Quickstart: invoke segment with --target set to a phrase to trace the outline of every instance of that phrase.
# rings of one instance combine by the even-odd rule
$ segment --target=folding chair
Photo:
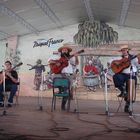
[[[56,97],[67,97],[68,98],[67,107],[67,111],[69,111],[70,107],[70,80],[68,78],[64,77],[57,77],[53,79],[53,96],[52,100],[51,111],[55,110],[56,106]]]
[[[130,112],[132,113],[133,110],[131,109],[133,109],[132,106],[136,99],[136,92],[135,83],[134,79],[129,79],[126,84],[125,86],[127,89],[127,96],[125,97],[118,97],[119,105],[117,111],[118,112],[121,106],[123,100],[125,100],[125,102],[128,102],[130,106]]]

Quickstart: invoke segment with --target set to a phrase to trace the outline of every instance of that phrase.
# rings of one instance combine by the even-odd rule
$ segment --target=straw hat
[[[131,49],[127,46],[129,45],[121,45],[120,48],[119,52],[120,52],[125,49],[128,50],[129,50]]]
[[[64,44],[63,46],[58,49],[58,52],[62,52],[63,49],[67,49],[70,53],[72,51],[72,47],[71,49],[68,44]]]

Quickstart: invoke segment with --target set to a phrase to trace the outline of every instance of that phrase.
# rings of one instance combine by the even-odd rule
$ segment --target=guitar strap
[[[138,56],[136,55],[129,54],[129,59],[130,61]]]

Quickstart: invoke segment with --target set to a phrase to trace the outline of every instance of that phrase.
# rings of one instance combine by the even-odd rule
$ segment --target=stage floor
[[[121,106],[119,108],[120,102],[116,95],[113,91],[109,91],[108,98],[108,108],[109,106],[108,116],[106,113],[106,107],[104,97],[104,93],[102,90],[94,92],[81,92],[80,88],[77,93],[78,104],[75,104],[75,100],[71,100],[71,107],[70,112],[61,111],[60,107],[61,103],[61,99],[59,97],[57,100],[57,104],[55,112],[51,112],[51,96],[49,92],[47,95],[43,95],[42,104],[38,105],[38,97],[33,97],[23,96],[19,97],[19,105],[15,105],[11,108],[6,108],[6,115],[3,115],[3,108],[0,108],[0,140],[60,140],[105,140],[103,139],[112,140],[125,140],[123,139],[132,140],[130,139],[136,140],[140,139],[140,108],[139,93],[136,101],[133,105],[133,111],[134,115],[132,117],[127,113],[123,112],[124,105],[124,101],[121,102]],[[40,110],[40,106],[42,106],[42,110]],[[77,112],[74,112],[76,108]]]

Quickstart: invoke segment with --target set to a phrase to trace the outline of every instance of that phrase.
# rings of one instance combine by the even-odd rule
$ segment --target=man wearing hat
[[[114,74],[113,79],[115,87],[119,89],[122,92],[117,96],[120,97],[124,97],[124,99],[126,102],[124,110],[124,112],[129,112],[130,99],[129,101],[128,96],[128,82],[130,78],[130,74],[133,73],[132,79],[134,79],[135,81],[135,85],[136,87],[136,74],[138,65],[139,65],[137,57],[134,57],[134,55],[132,55],[129,53],[130,47],[129,49],[128,45],[124,45],[120,46],[120,48],[119,52],[121,52],[122,58],[121,60],[123,60],[123,58],[128,58],[128,61],[130,61],[130,65],[128,67],[124,67],[120,72]],[[122,64],[125,65],[125,63]]]
[[[79,63],[78,57],[77,54],[74,54],[74,58],[73,56],[70,60],[69,58],[68,66],[64,67],[61,72],[61,73],[65,73],[72,74],[76,71],[76,65],[80,64]],[[70,57],[70,52],[72,52],[72,49],[69,47],[65,45],[64,46],[58,49],[58,50],[60,53],[61,57],[66,57],[66,59]]]
[[[63,46],[58,49],[58,51],[60,54],[60,58],[63,58],[68,60],[68,65],[65,65],[59,73],[54,73],[56,74],[52,77],[55,78],[53,77],[58,77],[62,75],[63,75],[67,76],[70,80],[71,84],[71,99],[73,95],[73,86],[72,88],[73,75],[76,71],[76,67],[79,63],[79,62],[78,58],[77,53],[73,54],[73,57],[71,57],[70,52],[71,54],[72,50],[69,46],[70,45],[64,44]],[[67,97],[63,97],[61,107],[62,110],[65,110],[65,106],[68,98]],[[61,63],[57,62],[58,69],[60,66],[61,68]],[[53,63],[53,60],[50,60],[49,63]],[[56,61],[55,59],[54,62]]]

